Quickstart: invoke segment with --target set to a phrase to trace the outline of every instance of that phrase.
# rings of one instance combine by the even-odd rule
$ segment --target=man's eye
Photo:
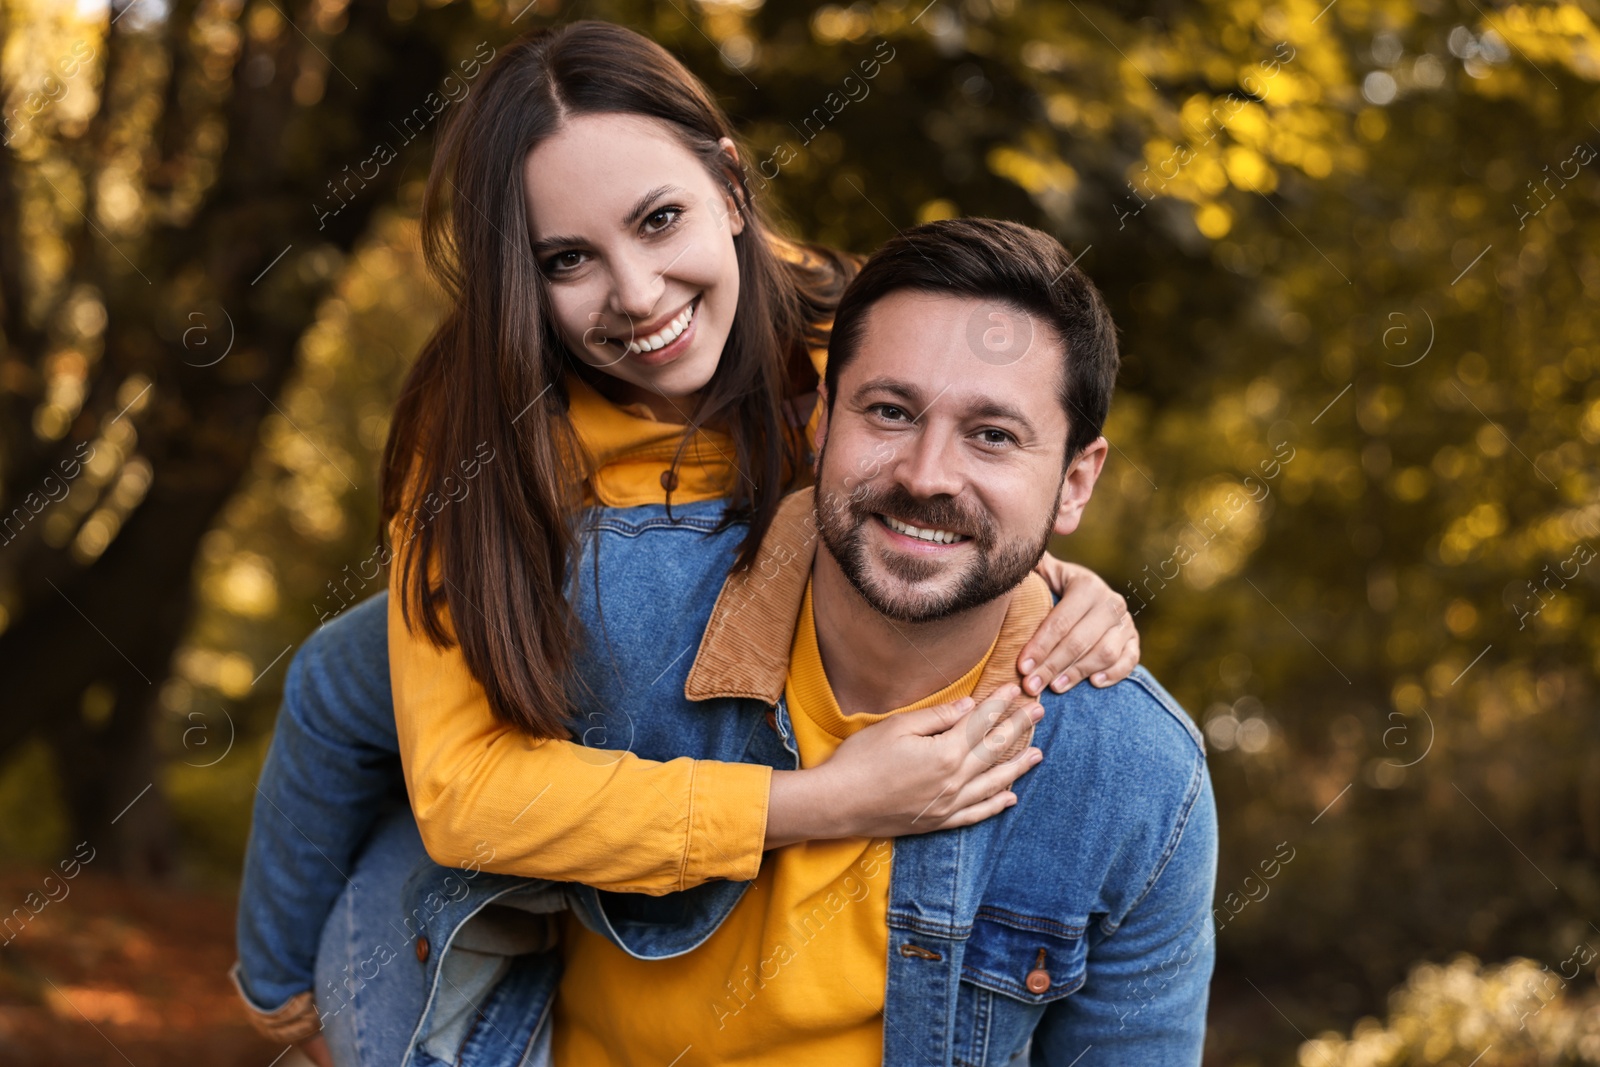
[[[643,229],[649,233],[659,233],[671,228],[682,214],[682,209],[675,206],[664,206],[654,211],[644,219]]]
[[[1014,442],[1012,435],[999,429],[991,428],[979,431],[979,436],[984,444],[997,447],[1003,446]]]
[[[893,405],[881,404],[873,406],[872,410],[881,418],[891,421],[910,421],[910,417],[905,410]]]

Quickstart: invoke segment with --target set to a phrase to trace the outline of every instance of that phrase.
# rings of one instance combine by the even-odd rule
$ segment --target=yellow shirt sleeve
[[[485,694],[456,647],[440,648],[408,630],[401,615],[399,582],[393,580],[388,611],[390,670],[400,751],[411,804],[424,845],[434,861],[451,867],[476,866],[496,873],[583,883],[602,889],[660,895],[719,878],[749,882],[757,875],[763,853],[772,770],[767,766],[680,758],[662,763],[568,741],[535,739],[493,717]]]

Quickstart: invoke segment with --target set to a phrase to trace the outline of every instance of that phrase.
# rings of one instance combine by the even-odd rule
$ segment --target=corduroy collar
[[[731,574],[724,583],[685,685],[685,694],[691,701],[725,697],[757,699],[773,705],[782,697],[787,679],[790,652],[816,550],[816,527],[812,488],[792,493],[782,501],[751,568]],[[1022,649],[1053,606],[1048,586],[1038,574],[1032,574],[1014,591],[991,657],[973,693],[980,700],[1006,683],[1021,681],[1015,666]]]

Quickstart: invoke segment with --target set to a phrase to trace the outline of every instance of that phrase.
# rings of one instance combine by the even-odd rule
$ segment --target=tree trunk
[[[291,372],[299,338],[375,210],[393,200],[401,174],[423,168],[419,140],[320,228],[314,205],[328,201],[327,182],[370,153],[377,128],[437,87],[473,25],[470,7],[429,10],[405,23],[391,20],[384,0],[356,0],[333,31],[310,22],[310,3],[278,5],[297,22],[264,42],[247,33],[227,91],[213,108],[226,116],[226,139],[213,183],[191,216],[130,238],[85,231],[72,275],[97,288],[107,310],[103,355],[92,373],[84,409],[62,442],[40,442],[27,429],[36,398],[8,397],[7,474],[0,515],[7,515],[77,448],[116,422],[135,374],[152,383],[147,397],[123,416],[137,429],[136,453],[152,466],[148,492],[103,553],[85,565],[39,535],[48,510],[0,550],[0,573],[11,585],[10,624],[0,635],[0,762],[31,736],[44,736],[55,754],[75,841],[89,840],[113,867],[157,876],[171,867],[173,843],[157,785],[158,753],[152,729],[162,683],[192,614],[192,573],[199,543],[246,473],[262,423]],[[0,148],[0,278],[8,359],[41,367],[48,333],[22,313],[19,263],[26,259],[15,217],[18,182],[26,166]],[[200,124],[187,80],[197,78],[186,26],[197,4],[174,4],[165,38],[172,65],[149,183],[157,190]],[[306,68],[325,66],[325,92],[315,103],[297,102],[294,85]],[[198,324],[210,335],[203,359],[185,349],[183,330]],[[104,152],[92,131],[85,186],[91,190]],[[209,362],[231,332],[232,346],[225,359]],[[107,96],[101,108],[127,110],[126,102]],[[117,47],[130,46],[120,25],[111,34]]]

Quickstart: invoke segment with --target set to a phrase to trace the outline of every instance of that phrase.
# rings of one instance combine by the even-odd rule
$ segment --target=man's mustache
[[[978,549],[987,550],[995,545],[995,528],[989,517],[980,511],[963,506],[956,498],[946,496],[923,498],[915,497],[901,485],[893,484],[877,487],[865,484],[851,495],[850,510],[858,522],[877,514],[886,515],[920,528],[950,531],[971,537]]]

